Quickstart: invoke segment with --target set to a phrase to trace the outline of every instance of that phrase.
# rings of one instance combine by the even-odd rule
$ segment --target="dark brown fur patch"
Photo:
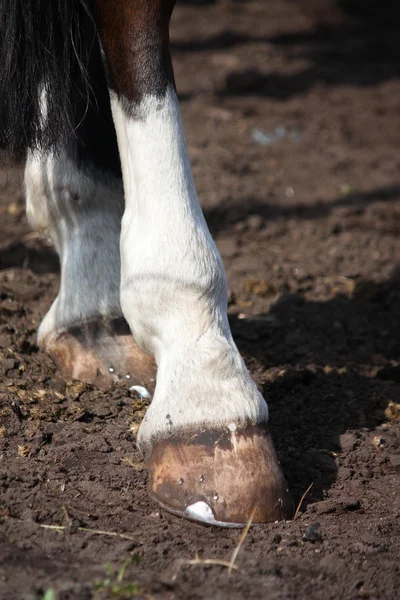
[[[176,0],[95,0],[95,9],[98,26],[107,62],[106,68],[110,87],[131,106],[139,103],[144,95],[154,95],[162,98],[165,94],[168,84],[174,82],[172,65],[169,46],[169,22]]]

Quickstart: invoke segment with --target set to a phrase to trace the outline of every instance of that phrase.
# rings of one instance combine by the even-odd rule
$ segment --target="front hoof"
[[[123,318],[105,320],[99,319],[95,321],[80,324],[61,333],[53,332],[45,336],[39,343],[42,348],[49,353],[65,377],[91,383],[102,389],[109,387],[114,381],[125,381],[129,386],[138,385],[145,387],[152,394],[155,386],[156,368],[154,358],[142,351],[134,341],[128,325]]]
[[[205,430],[192,435],[183,434],[156,442],[149,457],[149,495],[166,510],[176,515],[207,524],[226,527],[239,527],[245,525],[252,517],[252,523],[258,524],[290,519],[293,515],[294,506],[283,475],[269,434],[266,426],[249,426],[241,431],[233,424],[227,426],[222,430]]]

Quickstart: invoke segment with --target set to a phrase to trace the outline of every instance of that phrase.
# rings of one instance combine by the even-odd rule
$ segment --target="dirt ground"
[[[122,383],[107,392],[62,378],[34,341],[37,327],[56,294],[59,282],[58,257],[30,230],[25,217],[20,174],[15,168],[1,174],[0,202],[0,600],[82,600],[112,598],[199,599],[398,599],[400,582],[400,179],[400,53],[397,31],[387,23],[350,21],[327,0],[218,1],[185,3],[177,7],[172,24],[172,41],[177,83],[196,182],[207,220],[224,258],[229,281],[229,313],[234,336],[256,382],[269,400],[273,438],[296,504],[311,485],[295,521],[252,528],[243,543],[230,576],[224,564],[207,564],[207,560],[230,561],[241,532],[212,529],[180,520],[159,509],[146,495],[146,472],[135,444],[136,432],[146,405]]]

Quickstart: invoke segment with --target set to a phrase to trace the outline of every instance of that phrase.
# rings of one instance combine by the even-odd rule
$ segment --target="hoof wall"
[[[126,381],[128,385],[141,385],[152,394],[155,386],[156,366],[153,357],[143,352],[136,344],[125,320],[121,318],[107,321],[101,320],[82,324],[67,331],[48,335],[40,342],[40,346],[49,353],[60,370],[66,378],[75,379],[96,385],[100,388],[106,388],[116,381]]]
[[[230,425],[223,430],[203,431],[192,436],[184,435],[159,441],[154,445],[149,460],[149,495],[165,509],[173,514],[209,525],[225,527],[242,527],[252,518],[254,525],[292,518],[294,507],[269,434],[266,427],[256,426],[240,430],[234,425]]]

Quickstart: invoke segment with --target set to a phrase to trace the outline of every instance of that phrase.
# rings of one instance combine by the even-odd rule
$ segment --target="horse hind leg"
[[[65,376],[91,382],[103,388],[118,379],[128,380],[130,385],[140,385],[151,391],[154,387],[155,367],[153,359],[138,348],[123,317],[120,305],[120,264],[119,241],[124,202],[117,147],[101,60],[99,52],[91,61],[89,76],[97,78],[89,83],[96,88],[96,100],[77,101],[75,112],[75,134],[56,152],[35,150],[28,153],[25,171],[27,214],[31,224],[53,243],[59,255],[61,268],[60,291],[41,324],[38,333],[39,345],[49,353]]]

